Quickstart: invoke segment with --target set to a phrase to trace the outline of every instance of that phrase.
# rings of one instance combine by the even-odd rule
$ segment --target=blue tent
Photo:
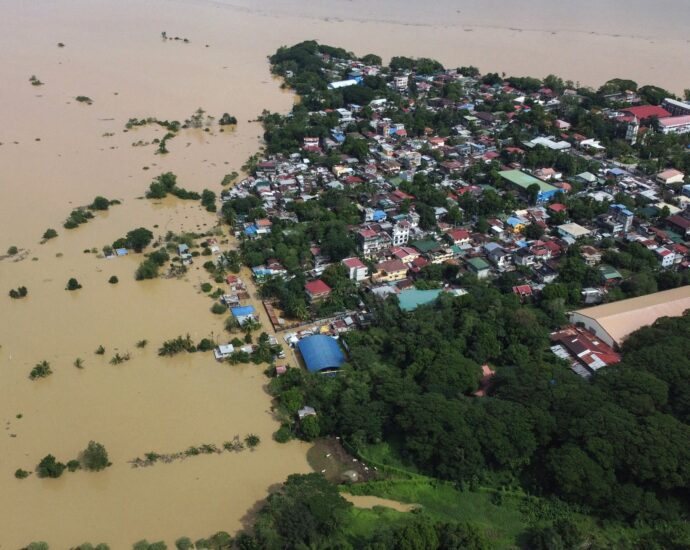
[[[299,341],[298,347],[308,370],[313,373],[325,371],[332,371],[340,367],[345,361],[344,355],[335,339],[329,336],[323,335],[313,335],[305,338]]]

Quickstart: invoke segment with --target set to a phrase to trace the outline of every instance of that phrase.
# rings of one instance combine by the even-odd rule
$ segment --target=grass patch
[[[387,480],[370,482],[347,487],[347,491],[353,494],[370,495],[410,504],[418,504],[426,514],[437,520],[453,522],[470,522],[481,528],[491,542],[493,548],[501,548],[508,549],[517,548],[517,538],[525,531],[526,521],[520,507],[525,497],[509,495],[504,496],[500,504],[494,504],[494,493],[487,491],[472,492],[459,490],[448,483],[432,480],[419,480]]]
[[[344,532],[348,539],[354,548],[361,548],[369,541],[378,528],[383,525],[390,526],[404,523],[409,517],[407,513],[400,512],[384,507],[375,507],[371,509],[357,508],[353,506],[349,511],[349,517]]]

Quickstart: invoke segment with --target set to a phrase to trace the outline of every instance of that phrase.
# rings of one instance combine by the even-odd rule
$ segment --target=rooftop
[[[507,170],[499,172],[500,176],[512,183],[526,190],[530,185],[535,184],[539,186],[540,192],[544,192],[555,191],[557,188],[531,175],[519,170]]]
[[[685,310],[690,309],[690,285],[674,289],[579,310],[572,312],[596,321],[616,342],[620,343],[631,333],[643,326],[649,325],[658,319],[665,316],[681,316]]]

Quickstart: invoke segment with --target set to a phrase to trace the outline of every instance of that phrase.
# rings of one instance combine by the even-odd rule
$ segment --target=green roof
[[[466,261],[475,271],[479,271],[490,268],[490,266],[484,259],[480,258],[472,258]]]
[[[398,297],[400,308],[405,311],[414,311],[417,307],[431,303],[436,300],[441,292],[440,289],[419,290],[417,289],[409,289],[401,292]]]
[[[598,268],[603,278],[607,280],[612,279],[622,278],[622,276],[614,267],[607,265],[602,265]]]
[[[412,241],[408,244],[416,249],[422,253],[426,253],[436,249],[441,245],[439,243],[433,240],[422,240],[420,241]]]
[[[535,184],[539,186],[540,192],[555,191],[557,188],[531,175],[519,170],[507,170],[499,172],[500,176],[510,182],[526,190],[530,185]]]

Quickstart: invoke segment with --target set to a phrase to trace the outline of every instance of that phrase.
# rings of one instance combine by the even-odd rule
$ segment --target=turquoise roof
[[[398,297],[400,308],[405,311],[413,311],[419,306],[428,304],[434,302],[442,291],[439,289],[421,290],[413,289],[409,289],[401,292]]]

